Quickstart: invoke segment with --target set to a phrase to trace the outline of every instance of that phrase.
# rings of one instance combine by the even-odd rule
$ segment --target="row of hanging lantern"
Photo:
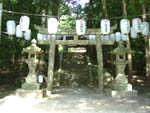
[[[127,41],[128,39],[128,35],[122,34],[120,32],[116,32],[115,34],[101,35],[101,40],[108,41],[109,40],[118,42],[122,40],[123,41]],[[90,40],[96,40],[96,36],[94,35],[89,35],[86,37]]]
[[[150,34],[149,29],[149,23],[144,21],[143,23],[140,18],[134,18],[132,21],[132,26],[130,29],[130,21],[127,19],[122,19],[120,22],[120,28],[121,32],[117,32],[114,34],[110,34],[110,21],[107,19],[103,19],[101,22],[101,30],[102,34],[101,39],[104,40],[112,40],[118,42],[122,40],[123,41],[127,41],[128,39],[129,32],[132,39],[133,38],[137,38],[138,34],[140,33],[144,36],[146,36]],[[91,40],[95,40],[95,36],[89,36],[88,38]]]
[[[134,18],[132,21],[132,26],[130,30],[130,21],[127,19],[122,19],[120,22],[120,27],[121,33],[120,35],[118,31],[117,34],[117,35],[119,34],[120,36],[122,33],[124,38],[124,35],[128,35],[130,32],[134,32],[133,34],[143,33],[141,34],[144,35],[149,35],[149,26],[148,22],[142,22],[140,18]],[[76,20],[76,31],[78,35],[84,35],[86,31],[86,25],[84,20]],[[110,34],[110,20],[106,19],[102,19],[101,22],[101,31],[102,35],[106,35]],[[135,38],[134,36],[133,38]]]
[[[8,20],[7,23],[7,31],[8,35],[12,35],[10,36],[16,35],[16,37],[21,38],[24,36],[25,40],[30,40],[31,38],[31,30],[29,28],[30,22],[30,18],[27,16],[21,16],[19,23],[19,25],[16,25],[15,21],[13,20]]]
[[[38,33],[37,36],[37,40],[50,40],[50,35],[49,35]]]
[[[130,32],[131,39],[132,38],[137,38],[138,34],[140,33],[144,36],[150,35],[149,34],[149,23],[144,21],[143,23],[140,18],[134,18],[132,21],[132,26],[130,29],[130,21],[127,19],[122,19],[120,22],[120,28],[121,32],[117,32],[114,34],[107,35],[110,33],[110,21],[107,19],[102,20],[101,23],[101,31],[103,35],[101,36],[102,40],[113,40],[119,42],[121,40],[125,41],[128,40],[128,36]]]
[[[124,40],[128,40],[128,36],[130,32],[131,39],[132,38],[137,38],[138,33],[140,33],[145,36],[145,35],[149,35],[149,23],[147,22],[142,22],[140,18],[134,18],[132,21],[132,26],[130,29],[130,21],[127,19],[122,19],[120,22],[120,28],[121,32],[117,32],[114,34],[110,34],[110,20],[106,19],[102,19],[101,22],[101,32],[102,34],[101,39],[104,40],[113,40],[119,42],[117,41]],[[31,36],[31,30],[29,29],[30,19],[28,16],[21,16],[20,20],[19,25],[16,26],[15,22],[12,20],[7,21],[7,31],[9,35],[15,35],[16,33],[16,37],[20,37],[20,38],[24,36],[26,40],[30,40]],[[56,18],[49,18],[48,21],[48,33],[51,34],[56,34],[58,29],[58,22]],[[76,33],[79,35],[84,35],[86,32],[86,22],[84,20],[80,19],[81,20],[76,20]],[[38,40],[49,40],[50,38],[50,36],[49,35],[39,34],[37,36]]]

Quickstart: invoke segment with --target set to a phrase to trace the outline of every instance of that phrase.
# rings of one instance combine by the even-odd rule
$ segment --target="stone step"
[[[72,86],[73,84],[78,85],[87,84],[85,85],[89,84],[89,80],[88,69],[87,63],[84,53],[85,55],[86,49],[84,48],[70,48],[72,47],[68,48],[68,52],[65,52],[63,55],[63,59],[62,66],[63,64],[62,68],[63,72],[60,76],[60,84],[63,85],[67,85]]]

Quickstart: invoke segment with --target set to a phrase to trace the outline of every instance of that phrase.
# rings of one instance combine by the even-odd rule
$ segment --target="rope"
[[[7,10],[0,10],[3,12],[11,14],[25,15],[31,16],[42,17],[56,17],[58,16],[53,16],[47,15],[37,14],[29,13],[19,12]],[[108,18],[111,20],[116,20],[124,18],[123,16],[119,16],[121,17]],[[139,17],[144,15],[142,14],[138,15],[130,16],[134,18],[135,17]],[[150,16],[150,14],[148,13],[145,14],[146,16]],[[98,19],[86,19],[89,20],[100,20]],[[75,19],[79,17],[75,17],[74,19]]]

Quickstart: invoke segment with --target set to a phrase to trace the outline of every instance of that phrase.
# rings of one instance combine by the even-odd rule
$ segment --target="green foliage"
[[[66,16],[62,16],[59,21],[59,26],[62,30],[63,29],[75,28],[75,20],[73,19],[69,16],[65,15]]]

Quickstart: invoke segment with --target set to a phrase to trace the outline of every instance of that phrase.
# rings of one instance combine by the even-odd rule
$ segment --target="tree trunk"
[[[0,48],[1,46],[1,35],[2,23],[2,13],[3,5],[4,4],[0,3]]]
[[[52,5],[52,15],[54,16],[58,16],[58,12],[59,8],[60,0],[53,0]]]
[[[128,71],[129,81],[133,80],[132,79],[132,56],[130,52],[128,55]],[[122,0],[123,10],[123,15],[126,19],[127,15],[126,4],[126,1],[124,0]],[[130,49],[131,49],[130,40],[128,38],[127,43],[127,48]]]
[[[92,12],[93,6],[93,0],[89,0],[89,6],[88,13],[87,17],[88,15],[87,19],[88,17],[87,24],[87,28],[92,28],[93,26],[93,19],[92,21],[93,17],[92,14],[93,16],[93,10]]]
[[[127,12],[126,7],[126,1],[124,0],[122,0],[123,10],[123,17],[124,15],[126,19],[127,16]]]
[[[108,16],[108,15],[106,7],[106,0],[101,0],[103,13],[103,15],[106,19]]]
[[[150,41],[149,36],[146,36],[144,37],[145,41],[145,45],[146,43],[145,47],[146,59],[146,75],[147,81],[150,75],[150,70],[149,66],[150,68],[149,57],[150,57],[149,52],[149,39]],[[146,19],[146,11],[145,4],[142,5],[143,21],[147,20]]]

